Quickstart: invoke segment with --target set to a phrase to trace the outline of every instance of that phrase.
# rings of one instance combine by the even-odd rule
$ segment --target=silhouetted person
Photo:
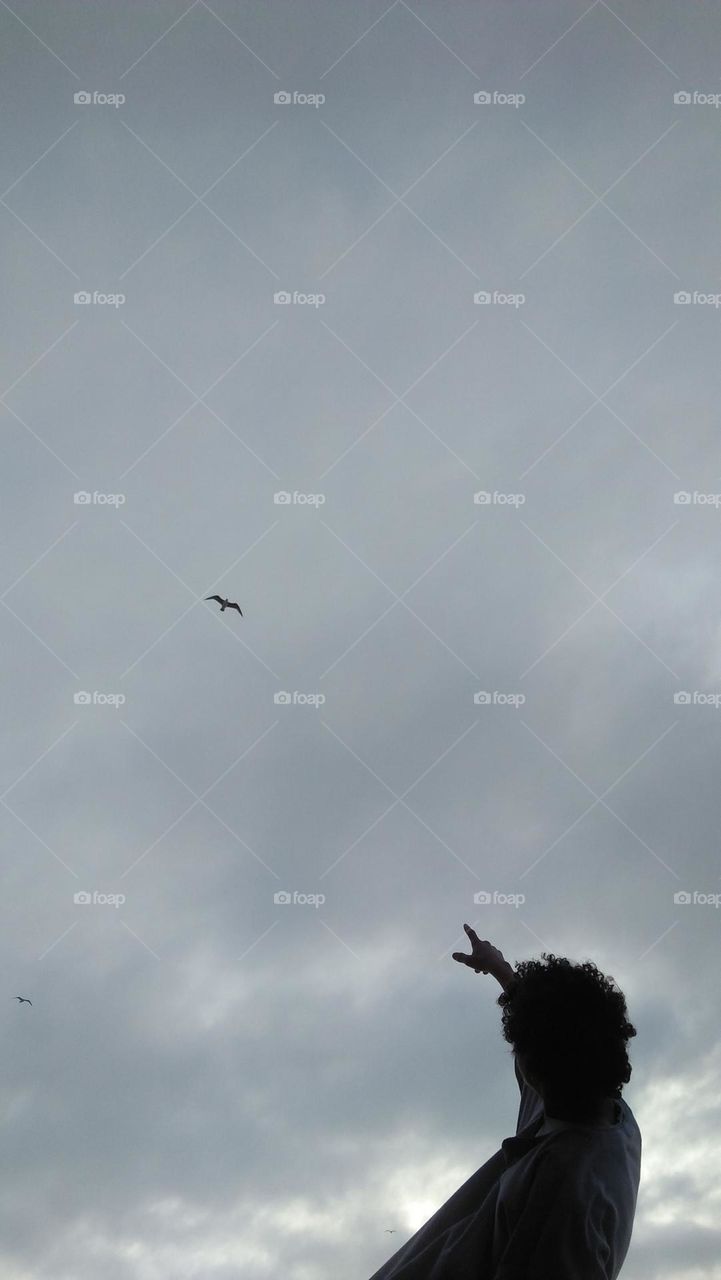
[[[641,1136],[633,1114],[620,1093],[632,1074],[625,1044],[637,1032],[628,1020],[625,998],[611,977],[604,976],[591,961],[577,964],[548,953],[511,968],[499,950],[464,926],[472,946],[472,954],[454,953],[453,958],[478,972],[491,973],[501,985],[502,1031],[514,1053],[514,1069],[521,1093],[516,1135],[505,1139],[498,1150],[370,1280],[616,1280],[630,1244],[640,1174]]]

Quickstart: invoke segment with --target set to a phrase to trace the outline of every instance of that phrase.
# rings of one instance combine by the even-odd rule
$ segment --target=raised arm
[[[492,975],[505,991],[515,974],[513,967],[505,959],[501,951],[486,940],[480,940],[474,930],[465,923],[464,928],[473,949],[470,955],[458,952],[453,953],[453,959],[473,969],[477,974],[481,972]],[[527,1097],[531,1097],[531,1091],[521,1072],[514,1053],[514,1071],[520,1092],[523,1108],[524,1088]],[[533,1106],[537,1097],[534,1092],[533,1096],[534,1102],[525,1104]],[[519,1117],[517,1129],[521,1127],[521,1111]]]
[[[480,940],[474,930],[469,925],[464,924],[464,929],[471,943],[472,951],[470,955],[458,952],[453,953],[452,958],[457,961],[466,965],[477,973],[491,974],[498,982],[505,991],[514,975],[514,969],[505,959],[501,951],[486,940]]]

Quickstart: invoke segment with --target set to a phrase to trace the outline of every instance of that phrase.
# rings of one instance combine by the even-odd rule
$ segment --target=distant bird
[[[394,1229],[386,1229],[385,1233],[387,1233],[391,1234],[396,1233],[396,1230]]]
[[[19,996],[12,997],[16,999],[21,1003],[27,1003],[31,1005],[32,1005],[32,1001],[26,998],[24,998],[18,995]]]
[[[237,603],[231,601],[223,598],[218,595],[212,595],[204,599],[206,600],[216,600],[221,606],[221,614],[227,608],[236,609],[242,617],[243,616],[242,611]]]

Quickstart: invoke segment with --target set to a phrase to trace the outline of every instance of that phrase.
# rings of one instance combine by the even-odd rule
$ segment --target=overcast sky
[[[4,736],[0,772],[3,855],[0,1269],[6,1280],[364,1280],[514,1131],[519,1097],[492,982],[452,962],[466,920],[515,963],[545,950],[595,962],[622,986],[636,1029],[627,1097],[644,1135],[642,1189],[624,1280],[720,1278],[719,936],[721,475],[718,242],[721,7],[715,2],[276,0],[0,0],[3,134],[0,178],[4,307],[1,626]],[[239,603],[244,616],[202,601],[213,592]]]

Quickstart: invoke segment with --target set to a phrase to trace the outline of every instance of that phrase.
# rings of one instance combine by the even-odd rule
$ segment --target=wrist
[[[514,977],[515,971],[508,961],[502,960],[487,971],[497,980],[505,991],[510,981]]]

